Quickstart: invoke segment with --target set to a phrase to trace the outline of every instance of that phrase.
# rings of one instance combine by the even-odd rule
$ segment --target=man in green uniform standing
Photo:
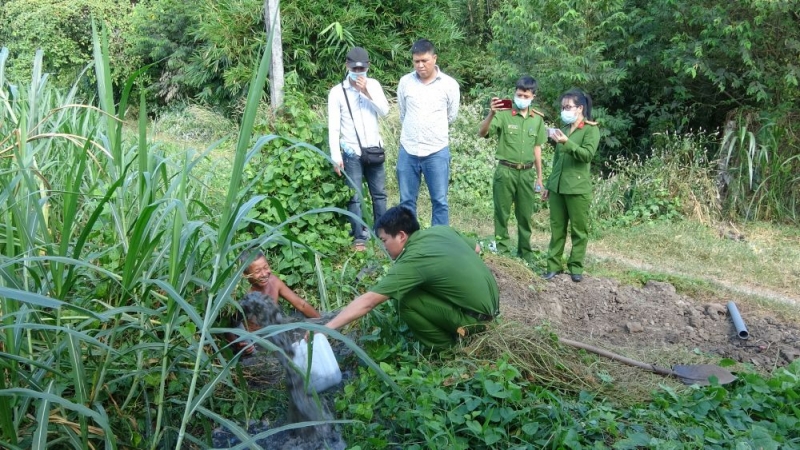
[[[493,182],[494,218],[494,229],[498,249],[510,251],[510,240],[507,228],[512,203],[514,206],[518,229],[517,256],[532,263],[533,253],[530,241],[532,230],[531,222],[537,195],[542,189],[541,145],[547,141],[547,133],[541,113],[530,107],[538,87],[537,83],[531,76],[523,76],[516,82],[516,90],[512,109],[503,106],[502,99],[492,98],[489,113],[480,124],[478,133],[482,138],[492,134],[498,137],[497,157],[498,161]]]
[[[465,331],[492,320],[499,312],[499,290],[495,279],[477,253],[478,247],[474,246],[450,227],[442,225],[420,230],[419,223],[411,210],[402,206],[397,206],[386,211],[376,224],[378,235],[393,260],[394,264],[385,276],[367,292],[354,300],[325,326],[337,329],[365,315],[376,306],[390,298],[398,299],[398,310],[400,317],[423,345],[438,350],[452,346]]]

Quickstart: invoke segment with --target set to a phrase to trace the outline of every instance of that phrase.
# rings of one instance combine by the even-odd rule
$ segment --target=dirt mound
[[[651,281],[642,287],[623,285],[614,280],[587,276],[579,283],[571,282],[569,275],[559,275],[550,282],[543,281],[529,272],[525,279],[498,259],[487,261],[497,279],[501,295],[501,313],[506,319],[534,325],[549,322],[558,335],[600,346],[633,358],[660,355],[682,355],[692,352],[728,358],[766,370],[782,366],[800,357],[800,325],[738,306],[750,336],[748,340],[739,339],[726,307],[726,301],[700,302],[678,293],[670,283]],[[684,362],[675,360],[673,365]]]

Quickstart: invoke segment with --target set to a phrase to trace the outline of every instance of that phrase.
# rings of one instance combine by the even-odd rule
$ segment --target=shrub
[[[701,130],[695,133],[675,134],[669,132],[653,136],[654,145],[651,155],[645,159],[634,156],[629,158],[623,157],[607,162],[603,168],[607,174],[604,178],[599,178],[595,184],[591,213],[596,226],[602,227],[635,225],[656,220],[674,220],[685,217],[708,221],[718,218],[721,206],[719,202],[714,169],[709,157],[716,135]]]
[[[799,115],[795,112],[762,113],[741,111],[731,117],[726,127],[719,154],[720,181],[726,212],[733,217],[743,217],[749,220],[767,220],[800,223],[800,139],[796,125]]]
[[[246,168],[245,173],[251,195],[263,195],[267,197],[256,206],[255,224],[251,226],[245,238],[277,232],[283,236],[282,244],[275,243],[269,248],[273,266],[277,273],[285,274],[288,285],[316,286],[314,252],[329,258],[351,243],[349,232],[350,228],[345,216],[335,212],[318,210],[334,207],[346,209],[347,202],[352,194],[344,179],[335,175],[327,153],[323,149],[327,135],[325,118],[307,103],[300,94],[289,91],[285,97],[285,105],[274,115],[264,111],[256,125],[257,132],[282,136],[268,142]],[[274,229],[289,218],[307,211],[320,211],[290,221],[281,229]]]
[[[120,0],[39,0],[33,4],[26,0],[8,0],[1,5],[4,27],[12,32],[0,34],[3,45],[8,47],[15,59],[10,61],[7,67],[11,78],[26,79],[32,75],[29,63],[38,49],[45,50],[44,70],[54,75],[58,85],[68,87],[92,59],[91,23],[93,16],[96,20],[105,22],[108,30],[110,55],[113,62],[112,77],[118,81],[127,76],[136,62],[122,57],[125,35],[129,32],[128,14],[132,2]]]

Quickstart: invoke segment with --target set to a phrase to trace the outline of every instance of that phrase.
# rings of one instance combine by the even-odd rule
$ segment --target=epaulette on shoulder
[[[585,123],[590,125],[597,126],[598,126],[598,122],[594,121],[592,121],[584,120]]]
[[[544,117],[544,113],[533,108],[530,108],[532,112],[542,117]]]

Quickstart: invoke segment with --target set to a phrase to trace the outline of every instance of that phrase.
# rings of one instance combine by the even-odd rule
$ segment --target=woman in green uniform
[[[561,96],[561,118],[565,125],[562,129],[553,129],[550,137],[557,143],[554,154],[553,169],[547,182],[543,197],[549,203],[550,213],[551,239],[549,244],[546,273],[542,277],[548,281],[563,271],[562,260],[568,228],[570,229],[572,248],[567,264],[567,269],[573,282],[582,281],[583,266],[588,240],[588,215],[591,199],[592,185],[590,171],[590,165],[599,144],[599,131],[596,122],[592,122],[592,101],[589,95],[577,88],[567,92]]]

